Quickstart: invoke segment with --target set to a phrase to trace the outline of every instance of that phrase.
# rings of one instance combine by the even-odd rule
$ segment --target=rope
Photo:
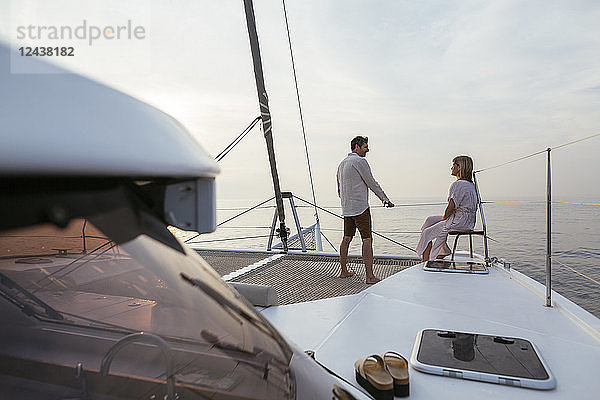
[[[272,227],[268,226],[225,226],[220,228],[224,229],[269,229]]]
[[[419,234],[422,232],[420,231],[390,231],[386,232],[384,231],[379,233],[390,234]],[[324,230],[336,232],[343,232],[343,229],[328,228],[324,229],[322,228],[321,230],[323,231]]]
[[[269,198],[269,199],[262,202],[257,205],[246,210],[216,225],[218,227],[242,215],[246,214],[246,213],[255,209],[270,201],[274,199],[274,197]]]
[[[577,139],[567,143],[557,146],[551,148],[551,150],[554,150],[560,148],[576,143],[590,139],[595,137],[600,136],[600,133],[592,135],[583,138]]]
[[[259,235],[255,236],[248,236],[232,238],[217,239],[211,240],[198,241],[190,242],[186,241],[186,243],[195,244],[204,243],[219,242],[237,240],[252,239],[270,237],[270,235]]]
[[[600,282],[586,275],[567,265],[554,258],[551,260],[558,262],[560,265],[585,278],[599,286],[600,286]]]
[[[600,132],[596,134],[592,135],[571,141],[554,147],[549,148],[512,160],[499,164],[489,167],[474,171],[474,173],[477,173],[496,168],[513,163],[519,161],[541,154],[545,153],[549,150],[554,150],[583,141],[591,139],[600,136]]]
[[[403,204],[395,204],[394,208],[397,207],[404,207],[423,206],[443,205],[444,205],[448,204],[447,200],[446,202],[426,203]],[[378,205],[373,208],[388,208],[383,205]]]
[[[324,208],[319,206],[316,206],[316,204],[311,203],[297,196],[294,197],[301,201],[302,201],[310,205],[312,205],[325,212],[329,213],[329,214],[341,219],[343,219],[343,216],[339,215]]]
[[[417,253],[416,249],[414,249],[403,244],[390,238],[378,233],[374,231],[372,233],[376,235],[403,247],[415,253]]]
[[[485,204],[546,204],[546,201],[539,200],[521,201],[507,201],[489,200],[485,200],[480,203]],[[425,203],[403,204],[396,204],[394,208],[403,207],[428,206],[447,205],[447,202],[440,202],[438,203]],[[553,199],[552,203],[555,204],[587,205],[596,206],[600,206],[600,203],[584,202],[572,202],[554,201]],[[295,208],[308,208],[313,206],[311,205],[305,206],[301,205],[296,205]],[[341,206],[327,206],[328,209],[341,209]],[[370,206],[370,208],[387,208],[382,205],[377,205],[375,206]]]
[[[316,198],[312,173],[311,165],[309,157],[307,141],[300,98],[295,64],[292,47],[291,38],[288,21],[287,13],[286,9],[285,0],[282,0],[287,34],[293,72],[299,112],[303,136],[308,169],[309,175],[314,206],[316,222],[319,223],[319,218],[316,203]]]
[[[542,154],[547,152],[547,150],[542,150],[516,159],[499,164],[489,167],[475,171],[473,173],[477,173],[496,168],[513,163],[519,161],[532,157],[537,155]]]
[[[600,206],[600,203],[595,203],[577,202],[568,202],[552,201],[552,203],[556,204],[556,203],[560,204],[579,205],[585,205]]]
[[[403,247],[416,253],[416,249],[411,248],[399,242],[373,231],[372,233],[376,235],[394,243]],[[312,204],[314,206],[321,210],[322,210],[341,219],[345,218],[344,217],[318,206],[315,205],[317,204]],[[298,200],[302,201],[308,204],[311,204],[311,203],[297,196],[295,196]]]
[[[325,235],[323,231],[321,229],[321,235],[323,236],[333,249],[333,250],[337,252],[338,250],[332,243]]]
[[[556,261],[558,263],[562,266],[583,277],[600,286],[600,282],[590,277],[563,263],[556,258],[552,257],[552,261]],[[530,251],[520,249],[514,246],[512,246],[498,240],[492,238],[488,236],[488,239],[493,241],[505,247],[509,247],[515,251],[523,252],[532,256],[537,255]],[[540,271],[544,271],[546,270],[534,264],[530,264],[531,267]]]
[[[270,201],[274,199],[274,197],[271,197],[271,198],[262,202],[257,205],[238,214],[216,225],[218,227],[242,215],[257,208]],[[183,242],[188,243],[192,240],[200,236],[200,233],[197,233],[197,234],[189,238]]]
[[[254,119],[242,132],[242,133],[235,138],[228,146],[215,157],[215,160],[218,162],[222,160],[240,141],[244,138],[261,119],[260,115]]]
[[[393,207],[404,207],[423,206],[444,205],[445,205],[449,204],[446,202],[440,202],[436,203],[425,203],[403,204],[397,204]],[[374,206],[370,206],[370,208],[389,208],[382,205],[376,205]],[[339,206],[330,206],[326,208],[333,209],[340,209],[343,207]],[[311,207],[309,206],[296,205],[296,208],[300,208]],[[310,204],[312,203],[307,203]]]
[[[227,208],[216,208],[216,210],[221,211],[236,211],[245,210],[248,208],[246,207],[231,207]],[[258,209],[270,209],[275,208],[275,205],[271,205],[267,206],[255,207]]]
[[[524,200],[520,201],[491,201],[487,200],[489,201],[481,201],[482,204],[546,204],[546,201],[541,201],[537,200],[529,201]]]
[[[532,257],[538,256],[533,251],[519,248],[515,246],[510,245],[504,242],[492,238],[488,236],[487,237],[488,239],[499,244],[503,246],[511,249],[516,252],[524,253]],[[530,268],[537,270],[540,272],[544,272],[545,274],[545,268],[541,268],[536,264],[532,263],[528,263]]]

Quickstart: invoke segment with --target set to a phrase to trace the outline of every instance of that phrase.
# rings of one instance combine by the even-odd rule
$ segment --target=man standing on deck
[[[368,189],[372,190],[382,201],[385,207],[395,207],[372,175],[370,167],[365,157],[368,150],[368,137],[356,136],[351,142],[351,152],[340,164],[337,171],[337,182],[338,194],[341,199],[342,211],[344,219],[344,236],[340,246],[341,278],[351,277],[356,273],[347,269],[347,258],[349,245],[358,227],[362,241],[362,257],[365,267],[367,284],[373,284],[381,281],[373,273],[372,225],[368,197]]]

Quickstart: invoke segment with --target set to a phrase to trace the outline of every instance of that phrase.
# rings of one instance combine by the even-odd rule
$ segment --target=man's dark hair
[[[354,150],[357,144],[361,148],[363,144],[368,143],[368,137],[358,136],[357,136],[351,140],[351,150]]]

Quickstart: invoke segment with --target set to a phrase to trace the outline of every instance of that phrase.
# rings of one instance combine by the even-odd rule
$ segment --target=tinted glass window
[[[142,332],[160,337],[166,341],[174,360],[175,377],[180,389],[185,386],[190,391],[185,398],[208,398],[222,398],[231,398],[231,394],[256,398],[288,398],[294,395],[292,376],[288,373],[291,351],[259,313],[227,286],[201,257],[191,250],[177,251],[143,234],[120,246],[89,222],[77,219],[63,229],[50,225],[40,225],[0,233],[0,310],[21,309],[25,315],[16,313],[21,319],[34,317],[59,328],[51,334],[35,330],[35,324],[25,334],[19,334],[19,343],[4,341],[0,348],[0,355],[15,354],[17,347],[28,349],[45,348],[43,363],[54,365],[74,365],[83,360],[96,369],[110,346],[130,334]],[[144,343],[130,343],[120,350],[109,372],[133,377],[135,392],[146,385],[164,385],[165,363],[155,345]],[[6,333],[11,327],[10,312],[0,316]],[[113,395],[109,380],[98,386],[104,395]],[[32,371],[37,367],[23,364],[23,369]],[[22,323],[17,329],[29,329]]]

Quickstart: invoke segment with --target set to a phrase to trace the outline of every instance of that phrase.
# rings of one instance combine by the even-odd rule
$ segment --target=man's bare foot
[[[367,278],[365,282],[367,284],[374,284],[381,281],[381,279],[374,276],[373,277]]]
[[[355,272],[353,271],[345,271],[347,272],[343,272],[340,274],[340,278],[344,278],[351,277],[355,275]]]

